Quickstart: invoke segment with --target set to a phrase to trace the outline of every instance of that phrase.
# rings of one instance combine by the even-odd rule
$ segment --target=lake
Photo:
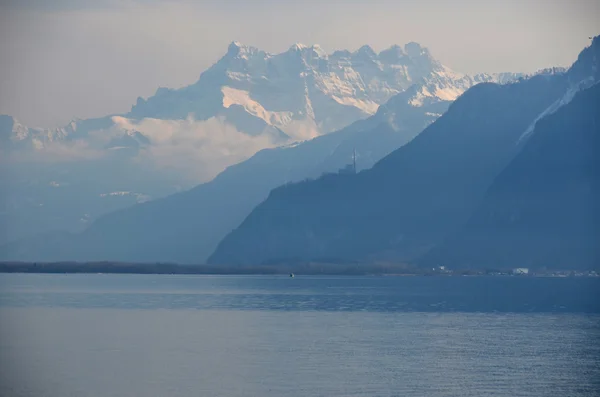
[[[600,385],[600,279],[582,278],[483,277],[339,277],[111,275],[62,275],[0,274],[0,396],[121,396],[489,396],[599,396]]]

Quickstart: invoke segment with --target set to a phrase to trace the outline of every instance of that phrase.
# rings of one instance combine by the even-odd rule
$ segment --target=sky
[[[460,72],[532,72],[545,67],[570,65],[582,49],[590,43],[588,37],[599,34],[600,0],[518,0],[490,1],[458,0],[449,1],[429,0],[414,1],[350,0],[291,1],[287,0],[162,0],[0,0],[0,114],[10,114],[29,126],[54,127],[63,125],[73,118],[87,118],[127,112],[138,96],[149,97],[160,86],[178,88],[195,82],[203,71],[225,54],[228,44],[235,40],[272,52],[283,52],[294,43],[319,44],[328,52],[340,49],[356,50],[365,43],[380,51],[392,45],[415,41],[426,47],[444,64]]]

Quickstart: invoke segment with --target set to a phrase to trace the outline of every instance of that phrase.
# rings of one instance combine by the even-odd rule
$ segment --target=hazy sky
[[[128,111],[137,96],[149,97],[159,86],[180,87],[195,82],[200,73],[224,54],[229,43],[235,40],[273,52],[283,51],[296,42],[321,45],[325,50],[353,49],[367,43],[377,50],[414,40],[429,48],[435,57],[455,70],[465,72],[533,71],[548,66],[570,66],[581,49],[590,43],[587,37],[599,34],[600,0],[507,0],[499,1],[447,0],[393,1],[371,0],[332,1],[244,0],[0,0],[0,113],[11,114],[30,126],[58,126],[75,117],[84,118]]]

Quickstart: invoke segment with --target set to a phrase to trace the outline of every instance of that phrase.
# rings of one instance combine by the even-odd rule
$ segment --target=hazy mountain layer
[[[356,165],[359,170],[369,168],[378,160],[409,141],[444,112],[451,102],[432,97],[422,100],[418,106],[411,105],[415,98],[421,98],[426,88],[414,86],[395,96],[372,117],[355,123],[345,129],[298,144],[261,151],[247,161],[230,167],[213,180],[188,191],[112,213],[102,217],[80,235],[42,236],[5,247],[4,256],[14,259],[42,261],[53,260],[113,260],[143,262],[166,261],[184,263],[203,263],[220,240],[246,217],[254,207],[267,197],[270,190],[282,184],[317,177],[326,172],[336,172],[352,163],[352,157],[356,153]]]
[[[30,128],[7,116],[0,117],[0,165],[3,169],[0,220],[5,227],[0,231],[0,243],[40,232],[55,230],[80,231],[103,213],[180,191],[210,180],[227,167],[247,159],[260,150],[289,144],[323,135],[375,114],[380,104],[414,84],[424,87],[418,97],[412,98],[416,107],[430,99],[451,101],[475,83],[486,81],[503,81],[515,78],[514,74],[468,76],[452,71],[433,58],[426,49],[413,42],[404,47],[394,46],[377,54],[367,46],[355,52],[343,51],[327,54],[317,46],[294,45],[284,53],[272,54],[233,42],[224,56],[201,75],[197,82],[181,89],[159,88],[152,97],[138,100],[129,113],[88,120],[75,120],[63,128],[50,129]]]
[[[571,101],[574,93],[598,80],[598,37],[591,47],[583,51],[578,60],[567,73],[546,74],[505,86],[482,84],[471,89],[455,102],[445,114],[412,141],[383,159],[371,169],[355,175],[337,175],[285,186],[272,191],[268,199],[256,208],[241,225],[224,239],[209,262],[237,264],[320,259],[335,260],[383,258],[392,260],[413,261],[459,229],[478,206],[495,177],[506,167],[529,139],[536,123]]]

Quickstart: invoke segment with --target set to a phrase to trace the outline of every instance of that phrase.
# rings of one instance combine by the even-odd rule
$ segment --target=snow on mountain
[[[538,121],[554,113],[561,108],[571,102],[577,93],[591,87],[597,83],[592,76],[589,78],[570,86],[564,94],[564,95],[554,102],[540,114],[538,116],[529,126],[519,138],[517,142],[520,143],[527,139],[534,130]]]
[[[598,67],[600,56],[600,35],[593,38],[591,45],[583,50],[578,57],[578,59],[570,69],[560,68],[549,68],[538,71],[535,75],[549,76],[556,75],[565,75],[568,77],[569,85],[563,96],[558,99],[542,112],[538,116],[528,127],[518,139],[517,144],[520,144],[526,141],[534,131],[538,121],[552,114],[572,101],[576,94],[593,86],[600,82],[600,71]]]
[[[62,128],[47,129],[37,128],[30,128],[24,125],[14,118],[6,115],[0,115],[0,138],[3,144],[3,149],[7,150],[15,148],[26,148],[41,149],[50,142],[64,140],[72,130],[72,125],[70,124]]]
[[[413,84],[426,85],[422,95],[452,101],[473,85],[482,82],[506,82],[518,78],[517,74],[481,74],[470,76],[455,72],[434,59],[427,49],[416,43],[409,43],[402,47],[395,45],[377,54],[370,46],[364,46],[354,52],[339,51],[329,54],[317,45],[295,44],[281,54],[272,54],[236,41],[230,44],[225,55],[201,75],[196,83],[180,89],[159,88],[153,96],[147,99],[139,98],[128,114],[121,115],[119,120],[134,124],[145,119],[177,120],[183,125],[191,118],[200,122],[215,118],[251,136],[266,135],[273,139],[273,145],[308,139],[337,130],[375,113],[379,106],[396,94],[404,91]],[[96,131],[112,129],[113,135],[131,136],[131,131],[120,129],[113,116],[91,122],[87,120],[74,120],[63,128],[53,129],[28,128],[15,121],[11,131],[10,142],[19,143],[27,142],[35,149],[41,149],[56,141],[83,139],[92,144],[89,134]],[[413,105],[418,105],[418,98]]]
[[[210,180],[230,165],[246,160],[260,150],[308,140],[340,129],[376,113],[381,105],[411,87],[420,87],[410,98],[410,106],[423,106],[435,101],[452,101],[474,84],[490,81],[505,82],[518,77],[514,74],[468,76],[451,70],[433,58],[427,49],[416,43],[394,46],[377,53],[367,45],[353,52],[344,50],[328,53],[317,45],[295,44],[283,53],[273,54],[234,41],[229,46],[225,55],[203,73],[195,83],[179,89],[160,88],[148,99],[139,98],[128,113],[74,121],[59,129],[27,128],[9,116],[0,116],[0,162],[17,162],[28,165],[1,177],[11,179],[12,187],[3,201],[14,205],[4,212],[11,231],[20,231],[13,236],[0,236],[0,240],[15,238],[31,232],[56,228],[78,231],[83,214],[92,219],[116,207],[106,205],[106,192],[133,191],[152,198],[160,197]],[[49,181],[62,180],[69,187],[48,191]],[[134,196],[119,196],[123,206],[135,203]],[[61,200],[59,208],[48,204],[53,200]],[[65,204],[78,196],[77,205]]]
[[[427,81],[435,82],[437,87],[432,95],[439,95],[445,100],[453,100],[472,85],[480,82],[505,80],[518,77],[514,74],[494,75],[481,74],[473,77],[454,72],[433,58],[427,49],[416,43],[408,43],[405,47],[393,46],[377,54],[367,45],[354,52],[338,51],[328,55],[319,45],[307,46],[299,43],[291,46],[288,51],[278,54],[272,54],[233,41],[224,57],[202,74],[196,84],[177,90],[161,89],[152,97],[145,100],[140,98],[129,114],[134,117],[185,118],[191,112],[197,120],[203,120],[222,113],[233,105],[240,106],[245,112],[286,133],[292,139],[306,139],[308,136],[298,136],[297,130],[299,123],[312,132],[304,134],[313,137],[336,130],[375,113],[378,107],[394,95],[407,89],[410,85]],[[192,105],[197,103],[206,104],[201,109]]]

